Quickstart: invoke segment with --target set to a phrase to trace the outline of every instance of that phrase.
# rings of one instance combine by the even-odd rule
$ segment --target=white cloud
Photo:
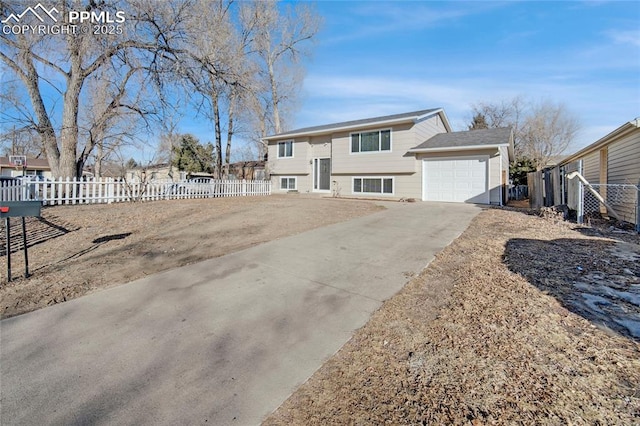
[[[610,30],[605,33],[608,37],[616,43],[621,44],[629,44],[636,47],[640,47],[640,30],[636,29],[631,30]]]

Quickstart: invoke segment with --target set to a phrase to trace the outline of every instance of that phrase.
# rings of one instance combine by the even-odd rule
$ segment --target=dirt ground
[[[400,292],[384,304],[361,330],[267,419],[265,425],[374,424],[441,424],[640,425],[640,334],[640,248],[638,235],[609,229],[584,228],[507,209],[488,209],[475,218],[470,227]]]
[[[83,205],[48,207],[42,209],[42,218],[28,218],[27,227],[31,278],[25,280],[20,219],[12,219],[12,273],[14,280],[6,284],[6,254],[4,237],[0,246],[0,306],[2,318],[9,317],[75,298],[100,289],[125,283],[161,271],[216,257],[261,243],[371,213],[382,208],[370,202],[286,195],[288,196],[246,197],[163,201],[143,203],[122,203],[107,205]]]
[[[327,362],[265,421],[266,425],[353,424],[502,424],[581,425],[640,424],[640,236],[608,227],[590,228],[538,217],[518,209],[487,209],[474,220],[469,228],[394,297],[388,300],[339,352]],[[32,278],[23,280],[21,252],[13,253],[15,281],[0,287],[2,317],[7,317],[68,300],[105,287],[121,284],[156,272],[210,258],[263,242],[376,211],[379,207],[370,202],[282,196],[257,197],[45,208],[42,220],[30,219],[28,224]],[[19,228],[14,227],[14,250],[19,250]],[[6,258],[0,257],[2,275]]]

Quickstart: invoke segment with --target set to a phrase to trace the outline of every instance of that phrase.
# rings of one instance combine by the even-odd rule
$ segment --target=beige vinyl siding
[[[321,136],[317,136],[311,137],[308,144],[309,148],[307,151],[308,160],[312,160],[314,158],[330,158],[332,153],[331,139],[331,135],[323,135]],[[310,162],[307,160],[307,164]]]
[[[631,134],[616,142],[612,143],[608,146],[608,183],[613,184],[633,184],[638,185],[640,178],[640,129],[637,129]]]
[[[490,201],[491,204],[500,204],[501,200],[502,182],[501,174],[502,166],[502,160],[500,154],[495,151],[492,156],[490,153],[489,162],[489,168],[488,173],[489,179]]]
[[[300,193],[306,193],[311,191],[312,186],[312,177],[308,174],[303,174],[299,175],[293,174],[273,175],[273,173],[271,176],[272,192],[277,193],[281,193],[290,191],[287,189],[282,189],[280,185],[281,183],[280,177],[295,177],[297,185],[296,191]]]
[[[309,156],[309,144],[307,138],[294,139],[293,153],[293,157],[287,158],[278,158],[278,141],[270,142],[268,147],[269,169],[271,176],[272,188],[275,193],[289,191],[280,188],[280,177],[296,177],[297,181],[297,191],[301,193],[310,191],[311,187],[311,180],[308,154]],[[287,141],[292,139],[285,138],[279,141]]]
[[[608,184],[630,184],[639,185],[640,177],[640,129],[636,129],[632,132],[619,140],[608,145],[608,170],[607,172]],[[608,197],[614,209],[628,222],[636,223],[636,203],[631,190],[626,190],[624,194],[626,202],[620,202],[620,200],[611,198],[611,193]]]
[[[446,129],[439,115],[437,114],[415,124],[414,128],[415,134],[415,145],[419,145],[429,139],[436,134],[441,133],[445,133]]]
[[[310,170],[309,165],[309,160],[308,156],[309,147],[308,138],[303,139],[294,139],[293,153],[293,157],[287,158],[278,158],[278,141],[270,142],[268,148],[268,154],[270,170],[270,174],[283,175],[308,174]],[[290,140],[292,139],[283,139],[279,142]]]
[[[600,183],[600,177],[604,172],[601,166],[601,151],[606,148],[607,155],[602,157],[603,161],[606,157],[606,170],[607,184],[629,184],[638,185],[640,180],[640,129],[634,127],[632,130],[616,136],[599,145],[598,149],[575,158],[583,161],[583,174],[589,182],[595,184]],[[633,189],[627,189],[621,193],[611,188],[607,188],[607,200],[623,220],[633,223],[637,222],[637,213],[636,196]]]
[[[599,162],[600,155],[598,150],[589,154],[583,158],[583,175],[588,182],[595,184],[600,182],[600,160]]]
[[[509,174],[509,154],[507,146],[502,146],[499,148],[500,158],[500,168],[501,166],[500,175],[500,184],[508,185],[510,177]],[[506,196],[507,198],[503,200],[503,204],[507,205],[508,199],[508,191],[506,191]],[[504,183],[502,180],[502,172],[505,171],[506,180]]]
[[[365,175],[373,173],[378,174],[413,173],[416,169],[414,157],[406,152],[415,145],[415,133],[412,127],[412,123],[408,123],[389,127],[379,126],[360,129],[358,131],[391,129],[391,151],[356,153],[351,153],[351,143],[350,134],[356,132],[341,132],[333,135],[333,151],[332,172],[338,174]]]
[[[506,146],[501,146],[499,149],[500,154],[501,158],[501,166],[503,170],[509,171],[509,167],[510,163],[509,162],[509,158],[508,147]]]
[[[502,157],[497,149],[492,149],[490,150],[472,150],[458,151],[442,152],[426,154],[418,154],[417,158],[420,163],[426,158],[450,158],[458,156],[463,157],[485,155],[489,155],[488,186],[490,193],[490,204],[500,204],[501,178]],[[422,176],[420,172],[419,182],[422,183]]]

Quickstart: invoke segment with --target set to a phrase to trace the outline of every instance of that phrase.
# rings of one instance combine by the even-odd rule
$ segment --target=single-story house
[[[507,128],[453,132],[443,108],[436,108],[405,113],[298,129],[263,138],[268,146],[268,165],[274,193],[291,191],[353,197],[410,198],[427,201],[464,202],[484,204],[503,204],[507,201],[505,188],[508,182],[509,163],[513,158],[513,137],[511,129]]]
[[[592,144],[565,158],[560,164],[562,166],[582,160],[582,174],[590,184],[623,184],[640,185],[640,116],[624,124]],[[612,196],[607,197],[612,207],[628,221],[636,222],[637,193],[635,197],[625,197],[626,201],[616,200]],[[601,195],[606,196],[607,187],[602,187]]]
[[[25,169],[12,165],[9,161],[9,157],[0,157],[0,175],[5,176],[22,176],[23,174],[27,175],[40,176],[44,178],[51,179],[53,175],[52,174],[51,169],[47,160],[38,158],[27,158],[27,165]]]

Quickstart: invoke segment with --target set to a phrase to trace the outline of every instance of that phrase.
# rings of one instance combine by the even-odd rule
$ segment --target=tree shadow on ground
[[[27,217],[26,221],[27,247],[31,247],[59,237],[80,229],[79,227],[73,227],[63,223],[57,223],[41,217]],[[17,252],[23,249],[22,221],[20,218],[13,218],[10,222],[11,244],[11,253]],[[5,223],[3,220],[0,229],[1,240],[0,243],[0,256],[6,256],[6,246]]]
[[[558,239],[549,241],[528,239],[511,239],[506,244],[503,260],[510,270],[521,275],[542,291],[554,297],[567,309],[581,316],[602,328],[612,330],[635,341],[640,341],[640,251],[635,247],[630,245],[624,246],[612,241],[588,239]]]

